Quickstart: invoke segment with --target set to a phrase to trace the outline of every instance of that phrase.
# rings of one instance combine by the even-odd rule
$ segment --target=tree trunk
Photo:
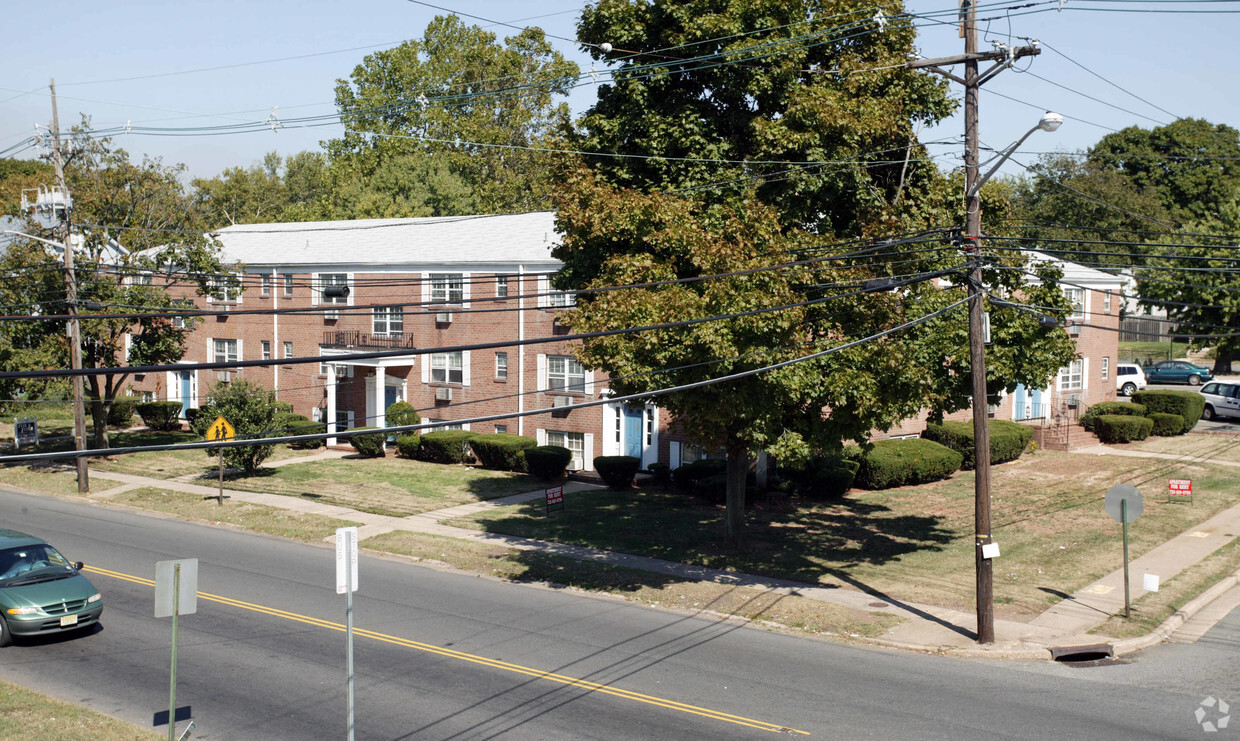
[[[1231,366],[1233,357],[1233,349],[1229,343],[1221,342],[1215,347],[1216,355],[1212,372],[1215,376],[1222,375],[1230,375],[1232,372]]]
[[[748,449],[742,444],[734,442],[728,445],[725,529],[725,540],[730,545],[738,545],[742,544],[745,522],[745,497],[746,481],[749,465]]]
[[[93,431],[93,440],[92,447],[99,449],[105,449],[109,447],[107,427],[108,406],[101,398],[95,397],[90,399],[90,407]]]

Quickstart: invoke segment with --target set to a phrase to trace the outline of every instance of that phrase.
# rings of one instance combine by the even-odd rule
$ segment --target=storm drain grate
[[[1105,660],[1112,663],[1116,661],[1113,647],[1110,643],[1050,648],[1052,661],[1076,665],[1083,665],[1087,662],[1097,662]],[[1101,665],[1095,663],[1091,663],[1087,665]]]

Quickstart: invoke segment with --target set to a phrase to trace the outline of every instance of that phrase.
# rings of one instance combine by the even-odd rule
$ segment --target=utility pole
[[[62,151],[55,86],[53,78],[50,82],[52,112],[52,157],[55,170],[57,186],[64,200],[63,209],[59,227],[64,247],[64,263],[71,363],[71,368],[76,371],[82,369],[80,325],[77,314],[77,294],[70,224],[70,209],[71,203],[64,175],[64,159]],[[75,449],[82,452],[86,447],[85,409],[84,404],[84,379],[80,374],[72,377]],[[75,460],[79,493],[89,493],[89,476],[86,457],[78,456]]]
[[[975,11],[975,0],[961,0],[961,34],[966,42],[963,56],[914,61],[907,64],[912,69],[928,69],[964,86],[966,215],[963,249],[970,257],[968,274],[970,369],[972,380],[972,405],[975,439],[975,546],[977,642],[994,643],[993,578],[991,560],[983,555],[983,547],[991,542],[990,471],[990,454],[984,335],[983,281],[981,255],[981,222],[978,166],[978,97],[980,86],[1021,57],[1038,55],[1041,51],[1037,46],[998,48],[991,52],[978,52]],[[943,67],[964,63],[964,79],[947,71]],[[979,72],[980,61],[996,61],[986,72]]]

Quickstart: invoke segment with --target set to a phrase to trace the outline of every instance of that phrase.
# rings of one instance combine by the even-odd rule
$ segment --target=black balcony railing
[[[323,332],[322,346],[334,348],[367,348],[390,349],[411,349],[415,348],[414,338],[410,335],[400,334],[386,334],[380,335],[351,330],[334,330]]]

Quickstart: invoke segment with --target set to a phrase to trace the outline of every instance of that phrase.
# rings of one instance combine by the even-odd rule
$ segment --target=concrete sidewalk
[[[236,501],[245,501],[300,513],[315,514],[358,523],[360,540],[398,530],[496,544],[519,550],[539,552],[695,580],[751,588],[813,599],[867,612],[891,614],[905,619],[873,642],[892,647],[975,656],[1046,659],[1050,648],[1106,642],[1106,637],[1087,633],[1123,609],[1123,568],[1087,586],[1028,622],[995,620],[996,643],[980,647],[975,641],[975,614],[941,607],[905,602],[875,590],[835,588],[726,571],[659,559],[454,527],[444,524],[448,520],[513,504],[541,499],[545,493],[540,490],[403,517],[372,514],[296,497],[225,489],[225,495]],[[1157,574],[1164,583],[1230,542],[1240,533],[1240,508],[1238,504],[1130,562],[1132,600],[1143,595],[1143,574]],[[1202,633],[1240,602],[1239,571],[1198,599],[1191,602],[1149,636],[1115,643],[1116,653],[1135,651],[1167,639],[1172,631],[1184,624],[1183,641]],[[211,497],[219,493],[216,485],[194,482],[195,477],[167,480],[91,469],[91,477],[118,484],[90,496],[102,500],[118,493],[147,486]],[[338,451],[325,451],[314,456],[279,461],[269,465],[278,466],[346,455]],[[595,489],[598,485],[569,481],[563,486],[566,493]],[[1084,454],[1128,454],[1124,451],[1098,451],[1090,448]],[[1181,455],[1182,460],[1201,460]]]

